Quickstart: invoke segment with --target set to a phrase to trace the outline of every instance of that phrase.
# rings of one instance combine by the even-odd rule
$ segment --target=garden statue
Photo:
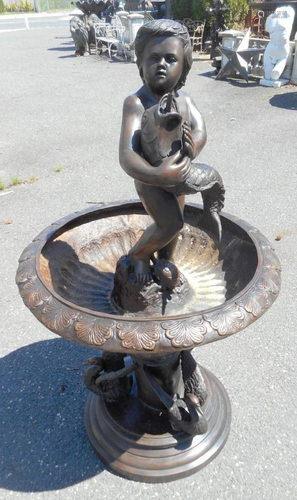
[[[136,93],[126,99],[124,105],[120,149],[120,162],[124,170],[135,179],[136,190],[146,210],[151,216],[154,222],[149,226],[136,244],[129,252],[130,262],[134,270],[134,277],[137,282],[152,283],[154,273],[150,265],[156,251],[159,259],[170,263],[164,262],[164,272],[168,274],[168,269],[172,267],[174,250],[179,232],[183,225],[183,211],[186,194],[202,191],[205,211],[203,223],[207,229],[212,230],[217,242],[221,239],[221,226],[219,213],[223,206],[224,190],[221,177],[214,169],[205,165],[192,163],[202,149],[206,141],[206,134],[204,120],[190,97],[180,89],[184,84],[192,63],[191,43],[187,29],[179,23],[171,20],[156,20],[145,24],[139,29],[135,42],[135,49],[138,66],[143,85]]]
[[[128,256],[122,256],[117,265],[114,281],[113,300],[122,310],[134,313],[163,313],[169,301],[173,307],[187,302],[191,294],[186,280],[174,263],[174,254],[180,231],[183,227],[183,213],[186,194],[202,192],[204,204],[204,213],[199,225],[211,233],[218,246],[222,233],[219,213],[223,206],[225,193],[221,177],[215,169],[203,164],[192,163],[205,145],[206,135],[204,120],[191,98],[181,90],[192,64],[192,52],[189,34],[184,25],[171,20],[164,19],[148,22],[139,29],[135,41],[135,50],[139,71],[143,84],[136,93],[126,98],[124,103],[119,155],[121,166],[134,180],[137,192],[145,209],[153,220],[130,250]],[[184,373],[192,373],[188,380],[179,380],[179,392],[185,397],[169,395],[170,407],[169,417],[177,429],[184,430],[190,434],[199,434],[206,431],[207,425],[201,410],[206,394],[206,388],[202,377],[191,355],[186,352],[183,356]],[[159,399],[163,400],[169,396],[158,387]],[[169,382],[168,388],[174,386],[172,375],[167,374]]]
[[[70,32],[72,36],[75,46],[75,56],[89,56],[89,33],[85,25],[85,22],[78,16],[74,16],[70,21]]]
[[[250,37],[250,30],[249,28],[240,42],[236,48],[237,42],[234,48],[229,48],[226,46],[221,46],[220,51],[227,60],[226,64],[220,69],[218,75],[217,73],[216,79],[219,79],[225,76],[231,76],[239,74],[243,78],[244,78],[248,84],[248,74],[250,66],[249,66],[251,61],[255,61],[255,59],[259,59],[260,55],[263,54],[264,50],[263,48],[249,47]],[[237,36],[232,39],[237,41]]]
[[[93,43],[96,47],[96,26],[100,25],[100,20],[102,16],[102,13],[108,9],[114,13],[115,13],[114,1],[110,0],[82,0],[70,3],[74,5],[81,11],[81,15],[79,14],[71,18],[70,23],[70,32],[74,41],[75,47],[75,56],[90,56],[90,47]]]
[[[85,26],[88,32],[88,36],[89,48],[92,44],[96,46],[97,45],[96,40],[96,29],[97,31],[99,24],[100,26],[100,20],[98,16],[96,14],[92,13],[86,17],[85,24]]]
[[[219,47],[221,40],[219,33],[228,30],[228,28],[225,17],[226,13],[231,9],[224,6],[224,0],[213,0],[213,7],[207,7],[206,10],[207,13],[214,18],[210,27],[208,23],[207,30],[207,34],[209,31],[209,36],[211,41],[210,54],[210,58],[214,60],[218,63],[218,70],[221,66],[220,61],[216,61],[216,57],[220,57]],[[210,45],[207,42],[206,45]]]
[[[96,26],[101,22],[96,14],[92,13],[93,14],[80,16],[75,16],[70,19],[70,30],[75,46],[75,56],[89,56],[90,52],[90,48],[91,44],[96,44]]]
[[[244,329],[266,312],[278,295],[280,287],[280,264],[268,241],[259,231],[243,221],[220,212],[224,202],[224,189],[221,177],[216,170],[206,165],[193,162],[207,142],[204,121],[192,99],[181,90],[192,64],[190,39],[186,28],[178,22],[166,19],[147,22],[139,29],[135,42],[138,69],[144,85],[124,101],[119,153],[121,166],[134,180],[140,200],[101,204],[65,217],[40,233],[21,254],[16,279],[22,298],[36,318],[49,329],[65,338],[99,350],[99,355],[88,359],[83,381],[91,392],[86,405],[85,422],[88,438],[95,451],[114,471],[130,479],[148,482],[171,481],[194,473],[214,458],[226,443],[231,423],[231,407],[227,392],[215,376],[196,362],[191,352],[193,348],[222,339]],[[185,194],[202,193],[203,207],[185,202]]]
[[[270,35],[270,40],[266,48],[264,55],[264,70],[265,78],[260,80],[260,85],[267,86],[279,87],[289,82],[288,81],[280,78],[285,68],[290,51],[290,36],[294,20],[295,12],[291,6],[281,6],[276,9],[274,13],[268,16],[265,29]]]

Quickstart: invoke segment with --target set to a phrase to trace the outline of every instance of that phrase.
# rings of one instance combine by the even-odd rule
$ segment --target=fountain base
[[[208,396],[202,408],[209,427],[205,434],[193,436],[181,431],[173,431],[169,420],[167,411],[153,410],[140,402],[138,395],[135,380],[131,394],[123,402],[109,403],[105,402],[102,397],[91,394],[88,399],[85,411],[85,424],[88,437],[93,448],[102,460],[114,471],[124,477],[137,481],[154,483],[171,481],[188,476],[196,472],[212,460],[221,451],[228,437],[231,421],[231,407],[228,395],[220,381],[208,370],[201,368],[202,373],[207,387]]]

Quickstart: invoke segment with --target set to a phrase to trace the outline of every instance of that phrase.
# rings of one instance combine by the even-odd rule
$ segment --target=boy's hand
[[[183,127],[183,148],[186,155],[192,160],[195,158],[195,146],[193,140],[191,128],[188,122],[184,122]]]
[[[158,168],[158,185],[164,187],[168,187],[175,186],[179,184],[184,182],[187,178],[190,172],[191,166],[191,161],[188,155],[183,157],[180,151],[165,159],[159,167],[153,167],[157,170]]]

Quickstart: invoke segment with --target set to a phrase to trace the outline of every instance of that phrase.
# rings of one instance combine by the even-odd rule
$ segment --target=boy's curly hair
[[[179,22],[167,19],[159,19],[148,22],[141,26],[137,33],[135,41],[135,52],[137,60],[136,60],[141,78],[143,79],[142,62],[143,64],[143,55],[145,47],[149,40],[153,37],[168,36],[168,37],[173,36],[178,38],[182,43],[184,50],[184,59],[182,75],[177,85],[175,91],[185,85],[186,79],[192,65],[192,53],[191,42],[187,28]]]

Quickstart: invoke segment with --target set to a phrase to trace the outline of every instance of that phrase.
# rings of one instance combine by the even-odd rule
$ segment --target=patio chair
[[[195,27],[192,35],[190,35],[192,46],[193,51],[196,52],[202,52],[203,42],[203,37],[205,26],[206,21],[204,20],[205,21],[196,20],[195,22],[194,20]]]
[[[122,51],[126,59],[127,57],[126,49],[124,41],[125,26],[120,25],[104,24],[96,26],[96,37],[97,49],[99,44],[102,46],[103,43],[107,47],[108,51],[109,59],[112,59],[112,47],[118,47],[118,51]]]

